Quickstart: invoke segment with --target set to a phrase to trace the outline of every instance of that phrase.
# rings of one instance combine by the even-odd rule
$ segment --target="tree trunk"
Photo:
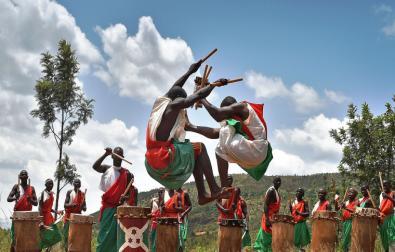
[[[59,147],[59,156],[58,165],[57,169],[59,170],[61,165],[62,160],[63,148],[63,139],[64,121],[64,113],[62,110],[62,119],[60,136]],[[56,194],[55,207],[55,221],[57,218],[57,214],[59,203],[60,186],[60,179],[58,178],[56,178],[57,182]]]

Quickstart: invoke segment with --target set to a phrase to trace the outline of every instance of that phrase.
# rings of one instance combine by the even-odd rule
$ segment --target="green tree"
[[[343,147],[343,156],[339,165],[339,171],[349,179],[354,180],[359,183],[369,183],[373,192],[377,194],[380,188],[380,183],[378,173],[382,171],[383,177],[393,181],[395,178],[395,165],[394,161],[395,153],[395,107],[389,102],[385,104],[386,110],[384,113],[376,116],[373,115],[367,103],[362,104],[361,114],[358,113],[358,109],[354,104],[349,105],[347,113],[348,121],[345,127],[330,130],[330,134],[333,139]],[[395,95],[391,100],[395,103]]]
[[[55,210],[58,210],[59,193],[67,184],[72,182],[78,175],[76,173],[76,167],[70,163],[69,157],[65,154],[63,159],[64,149],[64,145],[70,145],[77,130],[81,124],[86,124],[93,114],[93,100],[85,97],[83,92],[79,86],[75,82],[76,76],[79,70],[77,58],[69,43],[65,40],[60,40],[58,44],[58,51],[56,55],[52,55],[48,52],[42,53],[41,64],[43,68],[42,73],[42,77],[36,82],[35,89],[36,93],[35,97],[37,102],[38,108],[31,111],[32,116],[39,119],[44,122],[42,133],[43,137],[53,136],[57,146],[59,153],[55,175],[55,179],[57,180]]]

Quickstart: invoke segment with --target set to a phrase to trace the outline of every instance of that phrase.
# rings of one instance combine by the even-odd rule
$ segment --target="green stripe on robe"
[[[55,224],[51,224],[53,225],[49,226],[49,229],[44,229],[40,231],[41,240],[40,243],[40,248],[43,249],[48,248],[53,246],[62,240],[62,236],[60,231],[57,225]]]
[[[389,250],[389,246],[393,243],[395,243],[395,216],[393,213],[392,215],[388,215],[384,220],[383,224],[380,227],[380,236],[382,244],[385,250]]]
[[[244,170],[253,178],[257,181],[259,181],[265,173],[273,157],[271,144],[269,143],[267,152],[265,160],[262,161],[258,166],[251,168],[246,168],[240,167]],[[242,126],[241,122],[234,119],[229,119],[228,121],[227,119],[227,124],[235,128],[236,132],[236,133],[241,135],[245,138],[248,139],[248,137],[246,133],[242,130]]]
[[[185,245],[187,237],[188,227],[188,220],[186,217],[183,222],[179,226],[178,238],[179,242],[179,248],[182,248],[182,251],[185,251]]]
[[[294,227],[294,243],[297,248],[302,248],[306,246],[310,243],[311,239],[310,233],[307,226],[306,221],[303,221],[296,223]]]
[[[261,252],[272,252],[272,234],[266,232],[260,228],[258,233],[257,236],[256,240],[254,244],[254,251]]]
[[[351,239],[352,221],[352,219],[347,220],[343,221],[342,228],[342,238],[341,243],[343,250],[344,251],[348,251],[349,245],[350,247]]]
[[[68,249],[68,241],[69,225],[70,225],[69,221],[66,221],[64,224],[63,228],[63,232],[64,246],[66,252]]]
[[[244,232],[242,236],[242,248],[251,246],[251,237],[249,231],[250,230],[244,230]]]
[[[150,242],[150,251],[152,252],[156,252],[156,242],[157,232],[157,228],[153,229],[151,229]]]
[[[175,153],[174,160],[166,168],[162,169],[155,169],[148,164],[147,159],[145,162],[146,169],[150,176],[165,187],[171,189],[178,189],[182,187],[192,174],[194,169],[195,164],[195,160],[193,146],[187,138],[184,142],[180,142],[176,140],[173,140],[173,144],[175,149]]]
[[[115,216],[116,210],[116,208],[106,208],[103,212],[100,223],[99,231],[97,239],[97,252],[117,252],[117,221]]]

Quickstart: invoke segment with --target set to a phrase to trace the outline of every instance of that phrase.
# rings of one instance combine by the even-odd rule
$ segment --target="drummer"
[[[312,209],[312,214],[313,216],[315,212],[320,211],[331,211],[332,209],[330,203],[326,198],[327,194],[327,192],[324,188],[320,188],[318,192],[318,196],[319,200],[314,206],[313,211]]]
[[[380,213],[382,217],[382,223],[380,226],[380,234],[383,247],[385,251],[395,251],[395,217],[394,213],[395,201],[395,194],[392,190],[391,182],[387,180],[383,180],[383,186],[384,192],[380,196]]]
[[[367,184],[365,184],[361,186],[361,194],[364,196],[359,199],[359,206],[362,208],[373,208],[372,199],[371,201],[369,190],[369,185]]]
[[[164,206],[164,198],[165,190],[163,187],[158,189],[158,197],[155,197],[151,199],[151,215],[152,215],[151,219],[151,223],[150,246],[150,251],[155,252],[156,252],[156,242],[157,224],[157,220],[161,215],[162,210]]]
[[[19,173],[18,180],[18,184],[14,185],[7,199],[8,202],[12,202],[15,201],[14,211],[31,211],[33,206],[37,206],[38,203],[34,187],[30,185],[30,182],[27,170],[23,170]],[[15,244],[13,223],[12,222],[11,231],[11,243],[12,241],[11,249],[13,249]]]
[[[306,251],[302,248],[309,244],[311,240],[311,236],[306,223],[306,219],[309,215],[309,209],[308,202],[303,199],[305,193],[303,188],[298,188],[296,192],[296,199],[291,203],[289,207],[293,217],[296,224],[294,228],[294,242],[296,247],[300,249],[300,251]]]
[[[343,223],[342,228],[342,239],[341,243],[343,251],[348,251],[351,241],[352,219],[352,213],[354,213],[356,209],[359,205],[359,201],[356,197],[358,193],[354,188],[349,188],[347,192],[348,200],[345,202],[341,202],[340,207],[337,200],[336,202],[335,200],[335,208],[337,211],[343,208],[342,213],[342,219]]]
[[[278,190],[281,185],[281,178],[276,176],[273,180],[273,184],[266,192],[264,199],[264,214],[262,215],[261,226],[254,244],[254,250],[261,252],[271,251],[272,238],[271,221],[270,221],[273,216],[279,212],[281,204],[281,199]]]
[[[169,193],[170,199],[167,200],[163,208],[163,212],[162,212],[161,216],[165,217],[176,218],[178,219],[180,224],[179,229],[178,237],[179,245],[179,251],[185,251],[185,244],[187,236],[188,221],[187,217],[188,213],[192,210],[192,204],[188,193],[181,188],[175,190],[170,188],[168,192]]]
[[[87,211],[85,199],[85,194],[80,190],[81,186],[81,181],[78,179],[74,179],[73,184],[74,189],[67,191],[65,200],[64,205],[65,210],[65,214],[63,219],[64,223],[64,227],[63,232],[65,242],[64,243],[66,250],[68,246],[68,235],[69,227],[70,223],[69,222],[71,214],[81,214],[82,211]]]

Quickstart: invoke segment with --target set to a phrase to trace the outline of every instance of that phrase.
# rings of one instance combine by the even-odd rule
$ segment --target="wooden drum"
[[[376,237],[376,232],[379,220],[380,214],[378,210],[371,208],[357,208],[355,213],[353,215],[352,225],[351,240],[351,252],[374,252],[375,243]]]
[[[89,215],[75,214],[72,213],[69,220],[70,224],[69,228],[68,241],[68,251],[73,252],[90,252],[91,250],[92,230],[92,226],[94,222],[94,217]]]
[[[294,251],[294,226],[295,224],[292,216],[277,214],[279,215],[274,215],[271,221],[272,223],[272,248],[273,252],[289,252]]]
[[[179,222],[177,218],[173,218],[163,217],[162,218],[158,218],[157,235],[156,246],[157,247],[156,251],[159,252],[173,252],[178,251],[179,245],[178,237],[179,229]]]
[[[218,244],[219,252],[239,252],[241,251],[242,241],[242,235],[243,227],[244,225],[243,220],[235,219],[220,219],[219,222],[218,240]]]
[[[42,216],[39,216],[39,212],[25,211],[14,211],[12,218],[14,233],[14,239],[15,243],[13,245],[15,251],[32,251],[30,252],[40,251],[40,230],[39,226],[42,221]]]
[[[121,252],[125,251],[134,251],[138,252],[149,251],[149,223],[151,211],[150,208],[139,207],[135,206],[119,206],[117,209],[117,237],[117,251]]]
[[[312,233],[311,252],[335,252],[337,243],[337,230],[339,219],[335,211],[318,211],[313,214],[312,220]]]

